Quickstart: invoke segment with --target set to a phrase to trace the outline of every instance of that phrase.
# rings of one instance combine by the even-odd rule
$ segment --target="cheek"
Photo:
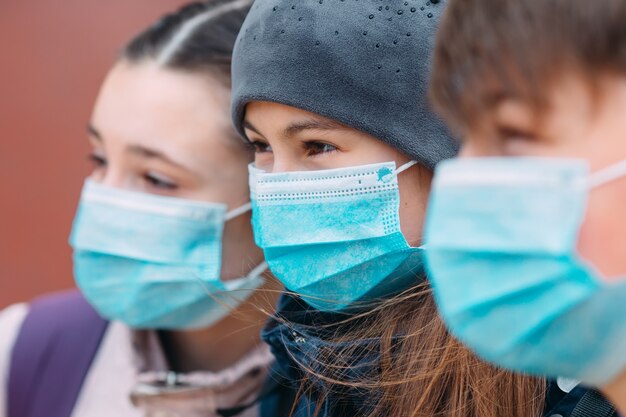
[[[88,176],[88,178],[98,183],[102,183],[104,179],[105,175],[105,168],[103,167],[97,167],[92,170],[92,171]]]
[[[410,175],[400,176],[399,180],[400,192],[400,207],[399,211],[400,215],[401,230],[407,241],[411,246],[415,247],[420,246],[422,242],[423,226],[432,177],[432,173],[425,171],[419,171]]]
[[[593,265],[607,281],[626,280],[626,248],[624,240],[626,236],[626,217],[624,213],[623,203],[626,196],[626,179],[619,182],[591,191],[590,198],[585,219],[582,226],[578,242],[578,250],[582,257]]]
[[[465,158],[482,157],[486,155],[485,151],[480,149],[473,141],[468,140],[463,143],[459,152],[458,158]]]
[[[243,246],[254,240],[253,239],[253,235],[251,221],[251,215],[249,212],[238,217],[231,219],[224,224],[223,239],[235,241],[239,246]]]
[[[270,172],[273,170],[273,160],[274,160],[272,152],[256,152],[254,158],[254,163],[257,168]]]

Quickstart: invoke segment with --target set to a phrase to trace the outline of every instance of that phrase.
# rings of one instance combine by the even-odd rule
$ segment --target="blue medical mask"
[[[626,174],[626,161],[592,174],[583,160],[528,158],[483,158],[454,160],[442,163],[437,169],[426,226],[426,255],[429,273],[442,314],[453,333],[485,359],[507,368],[534,374],[574,378],[593,385],[605,384],[626,368],[626,281],[607,283],[593,267],[580,258],[577,252],[577,240],[591,190]]]
[[[361,301],[370,301],[407,288],[422,279],[422,262],[421,249],[410,247],[400,230],[399,211],[399,196],[397,175],[416,163],[412,161],[397,170],[394,162],[337,169],[301,172],[266,173],[250,165],[250,184],[253,213],[253,228],[257,245],[264,250],[266,261],[274,274],[290,291],[300,294],[307,303],[322,311],[340,311]]]
[[[227,213],[225,205],[186,200],[128,191],[104,186],[88,180],[84,187],[70,239],[74,252],[74,271],[76,282],[85,296],[101,315],[108,319],[121,321],[135,328],[190,329],[210,326],[226,316],[264,282],[261,275],[266,268],[265,263],[253,270],[247,277],[225,281],[220,281],[222,236],[224,222],[249,211],[249,204]]]

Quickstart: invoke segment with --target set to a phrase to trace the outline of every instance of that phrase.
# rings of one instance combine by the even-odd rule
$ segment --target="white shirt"
[[[272,358],[266,345],[260,346],[234,365],[218,373],[199,372],[179,376],[198,383],[194,395],[163,395],[150,398],[149,411],[135,407],[129,397],[140,381],[168,370],[155,332],[135,332],[122,323],[112,321],[108,326],[85,380],[71,417],[130,417],[163,416],[190,417],[198,415],[211,416],[214,407],[229,408],[253,400],[262,388]],[[0,417],[7,417],[8,378],[12,351],[20,328],[28,312],[28,304],[17,304],[0,311]],[[258,406],[243,412],[240,417],[258,417]],[[155,411],[154,407],[167,409],[167,412]],[[147,363],[151,368],[144,369]]]

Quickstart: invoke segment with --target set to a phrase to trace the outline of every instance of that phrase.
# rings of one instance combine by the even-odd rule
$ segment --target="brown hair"
[[[333,346],[322,354],[314,369],[307,369],[310,376],[309,382],[305,381],[301,393],[306,392],[311,379],[324,381],[327,387],[326,396],[319,401],[318,412],[331,396],[344,402],[352,401],[350,391],[372,402],[368,404],[359,404],[367,415],[374,417],[392,416],[399,417],[537,417],[543,414],[546,380],[513,373],[497,368],[482,361],[449,334],[440,318],[428,283],[424,282],[400,295],[383,302],[368,312],[350,317],[334,326]],[[358,366],[373,367],[373,372],[356,372],[361,378],[354,380],[353,361],[354,357],[377,358],[376,364],[366,361]],[[362,343],[375,339],[378,343]]]
[[[480,115],[487,111],[502,98],[511,96],[527,101],[539,110],[547,104],[545,94],[552,82],[566,71],[577,71],[586,76],[593,86],[599,72],[626,73],[626,3],[622,0],[456,0],[449,3],[440,27],[434,57],[430,93],[436,109],[457,132],[461,133],[480,120]]]

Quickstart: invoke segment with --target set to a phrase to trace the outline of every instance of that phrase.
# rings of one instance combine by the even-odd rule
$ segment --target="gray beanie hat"
[[[269,101],[287,105],[315,113],[367,133],[385,142],[431,169],[440,161],[455,155],[458,145],[429,106],[427,92],[431,57],[437,24],[444,8],[443,0],[256,0],[243,25],[235,46],[232,65],[233,85],[232,115],[236,127],[242,136],[246,104],[252,101]]]

